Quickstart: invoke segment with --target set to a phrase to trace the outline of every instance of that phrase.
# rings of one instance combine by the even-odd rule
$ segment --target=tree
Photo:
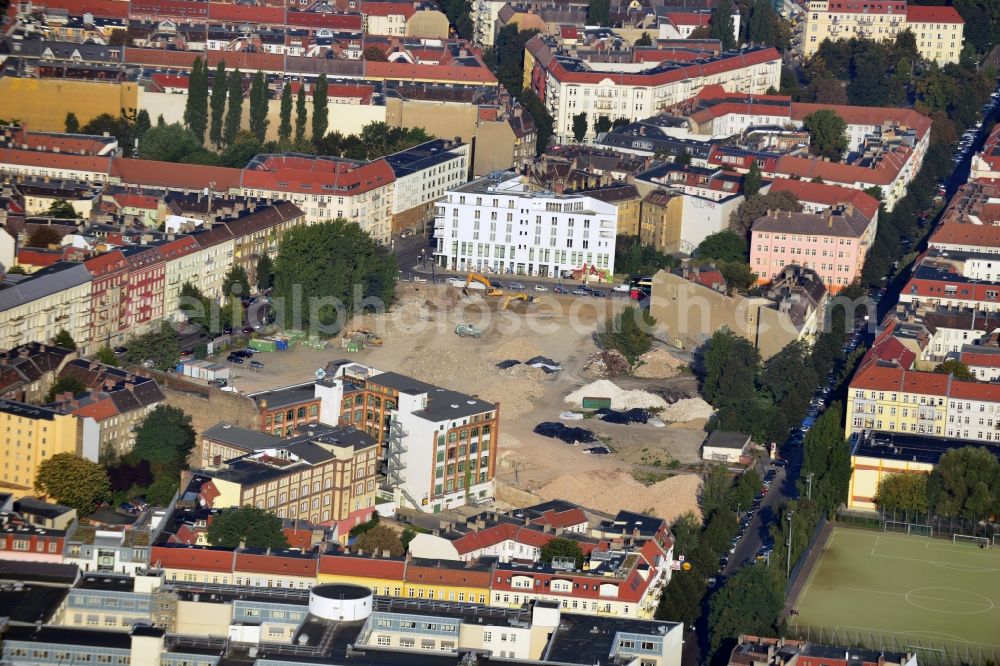
[[[952,518],[962,518],[973,521],[986,517],[997,505],[997,497],[1000,492],[1000,464],[988,448],[967,446],[945,452],[930,475],[927,486],[928,502],[932,511],[941,516]]]
[[[582,567],[584,556],[579,544],[575,541],[566,538],[556,537],[549,541],[540,548],[539,561],[545,564],[551,564],[554,558],[573,558],[574,562],[574,567],[578,569]]]
[[[532,90],[522,90],[520,98],[521,104],[531,115],[536,126],[536,154],[540,155],[544,153],[554,132],[554,119]]]
[[[52,499],[57,503],[76,509],[81,517],[89,515],[96,509],[99,504],[110,497],[110,487],[107,473],[100,465],[70,453],[59,453],[44,461],[39,465],[34,482],[34,490],[41,495]]]
[[[926,515],[928,507],[927,493],[928,487],[928,475],[924,473],[896,473],[884,476],[879,482],[874,499],[874,503],[883,514],[897,512],[912,516]]]
[[[243,74],[237,69],[227,76],[227,107],[223,132],[223,141],[227,146],[234,141],[240,129],[242,122],[243,88]]]
[[[595,133],[600,134],[606,133],[611,130],[612,125],[611,120],[607,116],[599,116],[595,124]]]
[[[762,182],[762,176],[760,168],[757,162],[753,161],[750,166],[749,170],[744,179],[743,188],[743,193],[745,197],[749,197],[756,196],[760,190]]]
[[[650,350],[652,346],[652,338],[650,332],[655,326],[655,319],[650,315],[648,310],[632,306],[628,306],[618,313],[607,319],[605,326],[605,330],[599,334],[598,341],[604,347],[617,350],[634,366],[640,356]]]
[[[54,228],[48,225],[39,225],[29,236],[27,242],[27,247],[40,248],[47,248],[51,245],[59,245],[62,239],[62,234]]]
[[[274,269],[273,262],[267,254],[262,254],[258,259],[256,270],[256,278],[258,291],[264,291],[273,285],[274,275]]]
[[[514,23],[505,26],[498,31],[494,40],[494,46],[492,53],[494,72],[497,78],[503,86],[512,95],[519,95],[522,91],[524,75],[524,51],[526,43],[537,34],[538,30],[519,30],[518,25]]]
[[[793,341],[765,362],[761,376],[761,388],[775,406],[786,416],[788,421],[792,423],[800,422],[808,410],[810,395],[808,388],[815,387],[819,382],[819,377],[811,360],[811,349],[804,341]]]
[[[650,244],[643,244],[638,237],[620,235],[616,237],[615,254],[615,265],[618,272],[634,276],[646,276],[654,274],[659,270],[676,266],[679,262],[675,257],[662,253]]]
[[[226,104],[227,86],[227,76],[224,62],[220,61],[217,65],[214,73],[211,90],[209,139],[218,147],[222,145],[224,128],[223,122]]]
[[[733,512],[749,509],[754,498],[761,489],[763,481],[760,475],[755,468],[750,467],[738,477],[734,486],[730,500],[730,508]]]
[[[65,329],[60,329],[53,339],[53,344],[64,349],[72,351],[77,350],[77,345],[69,332]]]
[[[45,216],[58,219],[77,219],[80,217],[78,213],[69,202],[64,199],[56,199],[46,211]]]
[[[732,0],[721,0],[713,12],[711,18],[709,36],[711,38],[720,40],[723,51],[727,51],[731,50],[737,46],[737,40],[735,34],[733,16],[735,9]]]
[[[235,136],[219,157],[220,165],[234,168],[242,168],[246,166],[249,161],[261,151],[263,145],[249,131],[241,130]]]
[[[195,58],[189,78],[189,85],[184,114],[184,123],[194,136],[199,145],[203,143],[206,129],[208,124],[208,68],[207,61],[203,61],[199,56]]]
[[[635,41],[634,45],[637,47],[648,47],[653,45],[653,41],[651,37],[648,32],[643,32],[641,36]]]
[[[286,142],[290,141],[292,129],[291,118],[293,102],[292,96],[291,85],[287,82],[283,87],[280,105],[278,137],[280,142]]]
[[[87,388],[78,378],[71,376],[60,376],[50,387],[45,397],[45,403],[50,403],[54,401],[56,397],[68,392],[75,397],[79,397],[87,392]]]
[[[65,118],[65,132],[71,134],[78,134],[80,131],[80,125],[76,115],[72,112],[68,112]]]
[[[376,525],[359,536],[354,543],[355,550],[370,553],[382,553],[388,550],[391,557],[400,557],[404,554],[405,550],[399,537],[393,529],[385,525]]]
[[[115,137],[125,156],[131,155],[134,134],[132,125],[123,117],[116,117],[109,114],[100,114],[85,124],[81,129],[81,134],[102,135],[106,132],[111,136]]]
[[[304,81],[300,81],[296,101],[295,141],[296,145],[304,141],[305,128],[307,120],[307,110],[305,94],[305,85]]]
[[[180,162],[203,149],[194,133],[179,124],[175,123],[168,125],[154,127],[147,131],[140,146],[139,156],[143,159],[171,162]]]
[[[175,368],[179,360],[180,346],[177,332],[169,325],[162,323],[159,330],[155,330],[132,339],[129,344],[128,350],[125,354],[123,360],[127,365],[138,364],[143,364],[150,360],[154,368],[164,371]]]
[[[800,494],[806,495],[806,479],[813,474],[811,498],[817,505],[819,511],[833,514],[847,499],[851,475],[850,449],[845,439],[842,426],[843,410],[841,402],[835,402],[819,417],[804,438],[802,471],[800,477]]]
[[[615,119],[612,123],[612,130],[615,130],[621,127],[629,126],[630,122],[628,118],[620,117]]]
[[[366,61],[387,62],[387,58],[385,52],[379,47],[375,45],[370,45],[363,50],[362,59]]]
[[[933,373],[953,375],[955,379],[966,381],[976,381],[976,376],[967,365],[956,359],[948,359],[934,367]]]
[[[343,322],[337,307],[356,311],[367,305],[371,307],[387,306],[392,303],[398,271],[396,258],[384,247],[379,245],[354,222],[337,220],[289,230],[284,236],[275,265],[274,297],[291,302],[293,290],[301,290],[302,303],[309,303],[314,296],[317,302],[302,314],[301,324],[329,334],[338,333]],[[286,324],[292,325],[294,313],[286,309]],[[360,287],[358,295],[362,300],[355,301],[355,284]]]
[[[747,39],[751,44],[772,46],[782,51],[789,49],[791,39],[791,28],[787,21],[781,18],[768,0],[753,0],[749,8],[749,19],[747,23]]]
[[[810,134],[810,152],[819,157],[824,157],[834,161],[841,160],[849,145],[849,141],[846,132],[846,122],[832,110],[824,109],[811,114],[804,119],[803,126]]]
[[[266,77],[259,69],[252,77],[249,98],[249,128],[252,135],[261,143],[265,142],[268,123],[267,113],[269,93]]]
[[[700,489],[699,501],[706,523],[716,514],[724,511],[728,512],[730,507],[732,494],[732,476],[724,465],[718,464],[712,466]]]
[[[248,297],[251,292],[247,275],[245,269],[240,265],[234,263],[224,277],[222,290],[223,298],[227,300],[231,296],[241,299]]]
[[[99,348],[94,356],[94,360],[105,365],[116,367],[120,367],[120,361],[112,349],[108,345],[104,345]]]
[[[140,142],[151,127],[151,122],[148,110],[142,109],[137,113],[133,128],[133,136]]]
[[[191,424],[191,417],[178,408],[167,405],[160,405],[148,414],[136,431],[135,444],[129,458],[136,460],[145,460],[154,466],[171,466],[177,469],[185,468],[185,461],[195,445],[195,432]]]
[[[703,354],[702,393],[706,401],[719,408],[727,404],[742,405],[747,406],[756,399],[755,381],[759,369],[760,359],[759,353],[749,341],[724,328],[713,334]]]
[[[709,617],[710,647],[713,653],[724,652],[740,634],[766,636],[775,634],[779,617],[784,604],[784,591],[782,583],[775,574],[775,567],[749,566],[739,570],[712,598]]]
[[[692,569],[687,571],[678,571],[673,574],[670,581],[663,591],[655,615],[655,619],[684,623],[685,627],[693,627],[701,615],[702,600],[707,590],[707,583],[703,573]]]
[[[318,78],[313,91],[312,132],[312,139],[314,143],[319,142],[326,134],[328,126],[328,85],[327,78],[325,73],[321,73]]]
[[[748,249],[746,241],[730,229],[708,235],[697,248],[696,255],[699,259],[729,262],[747,262]]]
[[[578,143],[582,142],[587,133],[588,127],[587,112],[582,112],[572,117],[572,131],[575,139]]]
[[[589,0],[587,15],[587,24],[605,27],[610,26],[610,8],[611,10],[610,0]]]
[[[229,548],[237,548],[241,547],[263,549],[267,548],[284,549],[289,546],[282,528],[282,520],[275,515],[262,509],[248,505],[224,511],[210,518],[207,534],[208,542],[214,546]]]
[[[732,231],[741,236],[747,237],[753,222],[757,219],[764,216],[771,211],[783,211],[802,212],[802,206],[794,195],[788,192],[769,192],[769,193],[748,198],[743,202],[731,216],[729,226]]]
[[[689,166],[691,163],[692,157],[690,153],[686,152],[680,152],[673,157],[673,163],[682,166]]]
[[[876,199],[881,203],[884,199],[884,193],[882,188],[878,185],[874,185],[864,189],[863,192]]]

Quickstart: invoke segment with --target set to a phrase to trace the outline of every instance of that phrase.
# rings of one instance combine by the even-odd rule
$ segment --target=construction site
[[[630,373],[621,355],[603,354],[593,338],[609,317],[632,303],[627,297],[599,298],[549,292],[518,295],[480,284],[477,290],[466,280],[449,284],[399,283],[396,302],[387,312],[359,315],[349,321],[341,338],[330,340],[324,350],[303,345],[276,354],[257,354],[264,366],[259,372],[243,374],[234,385],[246,393],[307,381],[316,370],[335,358],[345,358],[500,403],[501,429],[497,500],[503,504],[518,505],[543,499],[560,498],[609,513],[623,509],[649,512],[670,520],[689,511],[698,512],[697,496],[704,426],[713,411],[700,397],[684,355],[658,341]],[[589,433],[579,442],[536,433],[540,424],[560,424]],[[594,411],[602,407],[606,410],[640,410],[647,422],[613,422]]]

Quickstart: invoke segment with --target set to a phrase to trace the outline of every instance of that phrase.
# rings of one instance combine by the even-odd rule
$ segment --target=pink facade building
[[[820,213],[774,211],[755,221],[751,228],[750,268],[758,275],[758,283],[767,284],[786,266],[794,264],[814,270],[823,281],[829,292],[836,293],[854,282],[860,275],[868,251],[874,241],[877,224],[873,216],[866,215],[852,204],[838,204]]]

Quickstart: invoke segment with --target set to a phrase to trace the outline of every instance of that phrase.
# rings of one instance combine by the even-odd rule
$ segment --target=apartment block
[[[510,171],[491,175],[451,190],[438,202],[434,232],[437,243],[434,257],[439,266],[453,270],[503,272],[529,275],[556,276],[586,268],[608,277],[614,274],[615,242],[617,230],[617,206],[581,193],[561,195],[544,192],[531,192],[519,176]]]
[[[918,52],[924,58],[942,65],[958,62],[963,46],[964,20],[953,7],[908,6],[905,0],[877,0],[863,4],[839,0],[808,0],[804,17],[805,27],[801,49],[806,58],[815,53],[824,40],[863,38],[891,41],[902,31],[911,30],[916,38]]]
[[[90,336],[92,313],[90,275],[81,264],[63,262],[36,272],[25,279],[14,281],[7,279],[0,283],[0,311],[4,315],[0,320],[0,348],[9,349],[30,342],[50,342],[62,330],[68,330],[82,353],[94,353],[97,348]]]
[[[62,414],[53,410],[0,399],[0,444],[0,459],[3,463],[0,478],[0,491],[22,496],[31,492],[40,464],[57,454],[66,453],[85,456],[96,462],[98,451],[82,451],[79,438],[80,422],[74,415]]]
[[[466,181],[469,169],[471,148],[468,144],[457,141],[437,139],[385,157],[395,177],[393,185],[391,233],[396,234],[406,229],[420,229],[434,218],[434,202],[448,190]]]
[[[256,393],[248,395],[260,411],[259,431],[272,434],[276,437],[291,436],[299,427],[318,422],[321,400],[316,394],[314,381],[303,384]]]
[[[385,372],[358,364],[346,364],[316,383],[316,394],[322,398],[320,422],[338,423],[355,428],[372,438],[386,462],[385,488],[400,505],[434,512],[493,499],[499,435],[499,405],[390,372]]]
[[[555,120],[554,131],[557,140],[568,143],[572,137],[572,117],[585,112],[589,118],[587,140],[596,138],[595,123],[600,116],[637,121],[654,115],[663,108],[675,105],[694,96],[705,86],[718,85],[731,93],[761,94],[780,85],[780,56],[774,48],[754,48],[683,62],[666,61],[661,63],[623,64],[586,60],[566,52],[552,40],[537,35],[525,45],[524,85],[538,96]]]
[[[66,363],[76,357],[76,353],[62,348],[38,342],[30,342],[0,353],[0,396],[10,400],[37,404],[42,402],[56,376]]]

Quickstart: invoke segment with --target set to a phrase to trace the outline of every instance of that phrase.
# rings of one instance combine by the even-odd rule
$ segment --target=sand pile
[[[633,372],[634,376],[642,378],[669,378],[677,375],[681,367],[687,364],[672,356],[669,352],[661,349],[654,349],[639,357],[635,368]]]
[[[650,486],[644,486],[627,473],[615,470],[593,471],[560,476],[535,492],[546,499],[564,499],[596,510],[614,514],[623,509],[640,512],[649,512],[670,522],[690,511],[700,515],[697,497],[701,482],[700,477],[688,474],[671,477]]]
[[[714,415],[715,409],[701,398],[684,398],[675,402],[658,414],[662,420],[670,422],[684,422],[699,419],[709,419]]]
[[[584,386],[568,395],[565,399],[566,402],[581,407],[584,398],[611,398],[611,409],[624,410],[635,408],[658,409],[664,409],[668,406],[666,401],[662,398],[649,392],[638,390],[624,390],[609,380],[601,379]]]

